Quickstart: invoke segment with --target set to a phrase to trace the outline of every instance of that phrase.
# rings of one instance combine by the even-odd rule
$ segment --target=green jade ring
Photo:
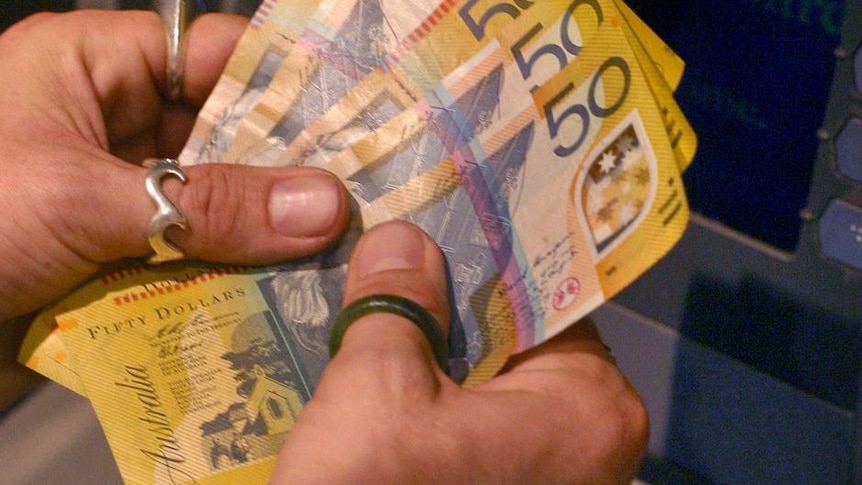
[[[425,308],[409,299],[391,294],[376,294],[359,299],[344,308],[336,318],[330,336],[329,343],[330,357],[334,356],[340,348],[344,334],[349,326],[361,317],[374,313],[391,313],[405,318],[411,321],[421,330],[428,340],[439,366],[446,374],[450,375],[448,356],[448,344],[441,328],[435,319]]]

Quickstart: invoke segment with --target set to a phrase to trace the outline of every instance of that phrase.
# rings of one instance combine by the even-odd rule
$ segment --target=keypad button
[[[845,263],[862,270],[862,208],[840,200],[832,200],[819,220],[819,233],[821,248],[824,253],[831,258]]]
[[[848,177],[858,182],[862,182],[862,119],[858,118],[852,118],[842,129],[836,138],[835,145],[837,162],[839,170]]]

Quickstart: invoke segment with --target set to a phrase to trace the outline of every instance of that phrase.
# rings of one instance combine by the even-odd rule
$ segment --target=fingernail
[[[331,229],[340,213],[341,198],[337,178],[323,174],[317,174],[309,176],[290,178],[276,183],[271,190],[269,200],[269,216],[272,227],[280,234],[291,237],[312,237],[324,235]]]
[[[355,262],[360,277],[365,277],[369,275],[383,271],[399,269],[413,269],[422,267],[424,260],[424,245],[422,237],[418,230],[404,223],[387,223],[374,228],[363,236],[361,249]]]

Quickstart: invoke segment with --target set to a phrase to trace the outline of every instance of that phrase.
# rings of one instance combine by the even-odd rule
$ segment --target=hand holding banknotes
[[[180,102],[165,102],[165,38],[162,23],[154,13],[75,12],[61,15],[41,14],[12,28],[0,38],[0,72],[4,74],[0,95],[4,111],[0,124],[3,139],[0,202],[9,216],[0,221],[0,281],[0,322],[34,310],[74,288],[106,264],[123,258],[142,257],[151,251],[145,232],[156,208],[144,190],[145,169],[137,165],[147,158],[177,154],[188,135],[197,112],[212,88],[245,24],[241,17],[205,16],[193,25],[186,38],[186,66]],[[192,259],[248,264],[268,262],[310,254],[326,247],[345,229],[348,216],[348,195],[336,178],[318,170],[301,169],[262,170],[223,165],[188,168],[188,184],[166,177],[162,187],[188,220],[188,231],[169,229],[168,237]]]
[[[63,295],[115,260],[145,256],[150,250],[145,232],[155,209],[144,188],[145,169],[139,166],[144,158],[177,154],[188,135],[199,107],[208,96],[246,23],[241,17],[215,15],[202,17],[189,31],[186,40],[186,70],[179,102],[165,102],[165,34],[160,18],[151,12],[75,12],[61,15],[40,14],[11,27],[0,39],[0,105],[5,107],[0,119],[2,187],[0,201],[7,215],[0,222],[0,323],[33,311]],[[215,165],[189,168],[187,185],[169,177],[162,182],[165,191],[189,220],[187,231],[168,229],[168,236],[189,258],[246,264],[277,261],[317,252],[334,241],[344,229],[349,215],[346,192],[336,178],[322,171],[297,168],[263,170],[237,166]],[[21,337],[14,338],[20,325],[3,327],[2,354],[10,365]],[[10,374],[3,387],[25,380],[16,369],[4,364]],[[14,398],[17,389],[0,392],[0,406]]]
[[[146,170],[137,164],[145,158],[177,154],[188,135],[197,110],[212,88],[245,22],[241,19],[206,15],[194,23],[187,36],[185,77],[179,102],[165,102],[165,46],[163,27],[154,14],[89,12],[31,18],[0,37],[0,102],[6,108],[0,122],[2,178],[0,200],[10,216],[0,221],[0,321],[10,320],[46,305],[116,260],[145,257],[151,250],[144,233],[154,209],[142,186]],[[615,366],[592,325],[579,323],[544,344],[513,357],[500,376],[470,389],[461,389],[441,371],[424,334],[408,321],[386,312],[360,317],[346,330],[339,350],[282,448],[271,483],[628,483],[635,474],[645,446],[648,425],[642,403]],[[243,264],[259,264],[310,255],[332,243],[347,226],[349,197],[336,179],[319,170],[303,168],[260,169],[226,165],[203,165],[187,168],[188,183],[166,178],[162,187],[188,219],[188,230],[169,230],[168,237],[188,258]],[[448,322],[447,284],[442,255],[429,237],[411,225],[395,222],[374,227],[360,239],[349,264],[344,303],[381,292],[407,298],[423,306],[439,322]]]
[[[637,471],[647,436],[646,415],[641,402],[613,362],[591,322],[582,321],[546,343],[511,358],[502,374],[472,389],[462,389],[440,370],[424,335],[412,324],[390,314],[375,314],[357,320],[344,334],[342,346],[325,371],[313,399],[306,405],[280,454],[271,484],[397,483],[628,484]],[[431,239],[413,226],[397,222],[374,227],[362,237],[351,258],[345,291],[345,304],[372,294],[391,293],[419,302],[440,322],[447,322],[446,277],[441,254]]]

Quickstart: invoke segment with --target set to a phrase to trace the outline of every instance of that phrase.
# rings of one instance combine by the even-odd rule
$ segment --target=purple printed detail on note
[[[288,146],[309,122],[319,117],[350,91],[363,78],[375,70],[385,69],[384,61],[388,52],[397,41],[398,33],[391,30],[387,13],[379,0],[364,0],[355,2],[348,17],[338,29],[328,25],[319,12],[310,20],[295,44],[320,62],[308,75],[309,79],[304,83],[306,87],[294,102],[294,108],[286,112],[284,117],[269,131],[268,138],[279,143],[281,147]],[[421,25],[415,29],[415,35],[422,35]]]
[[[469,143],[471,130],[464,120],[459,110],[449,107],[448,95],[443,87],[428,93],[425,99],[416,104],[424,109],[426,113],[434,113],[430,126],[448,152],[452,153]]]
[[[510,245],[510,264],[517,266],[517,272],[502,273],[504,284],[514,304],[529,306],[533,320],[531,326],[533,333],[522,345],[529,346],[535,345],[537,335],[540,339],[544,334],[543,323],[544,311],[540,303],[541,299],[529,262],[514,229],[511,225],[511,217],[519,209],[521,192],[523,188],[524,169],[526,162],[526,155],[534,138],[535,125],[531,122],[489,156],[482,164],[482,172],[489,187],[489,193],[496,203],[497,213],[505,217],[508,224],[505,234]]]
[[[452,101],[447,89],[441,85],[433,91],[428,93],[423,103],[429,108],[437,111],[436,119],[448,118],[446,123],[433,123],[433,127],[449,152],[453,153],[475,140],[476,135],[485,129],[492,114],[497,110],[500,103],[500,95],[502,83],[502,64],[492,71],[457,99]]]
[[[462,184],[471,202],[503,281],[516,318],[518,333],[518,349],[525,349],[534,345],[536,334],[536,315],[541,315],[541,309],[535,302],[528,287],[534,287],[526,265],[522,249],[513,233],[508,203],[511,193],[503,188],[506,179],[521,170],[533,131],[531,124],[489,159],[484,153],[476,135],[486,129],[499,106],[503,79],[503,65],[495,68],[454,101],[445,87],[441,86],[427,94],[424,102],[438,112],[434,119],[448,121],[432,123],[432,128],[445,146],[462,179]],[[488,166],[489,160],[494,166]]]
[[[372,201],[391,188],[389,181],[392,175],[404,177],[408,174],[414,176],[430,167],[423,164],[443,157],[428,157],[428,149],[435,153],[444,152],[460,172],[464,193],[473,209],[476,221],[488,247],[488,255],[494,259],[515,314],[519,333],[518,347],[524,349],[534,344],[543,312],[536,295],[538,291],[519,241],[513,232],[509,207],[517,208],[520,197],[521,179],[528,149],[533,139],[534,127],[532,123],[524,127],[488,158],[476,136],[489,128],[499,113],[504,80],[504,65],[493,66],[480,78],[473,77],[468,87],[454,100],[451,91],[455,88],[444,83],[425,94],[415,107],[425,114],[430,131],[410,140],[406,139],[398,154],[387,156],[385,162],[361,170],[349,178],[361,184],[362,195]]]
[[[340,29],[333,31],[321,23],[325,19],[313,19],[305,29],[297,44],[330,66],[339,70],[346,75],[357,80],[365,76],[381,64],[386,53],[386,47],[391,41],[385,26],[385,16],[379,1],[361,1],[355,4],[348,18]]]
[[[316,18],[311,19],[295,45],[320,61],[315,69],[308,71],[305,87],[299,94],[293,105],[270,131],[267,137],[281,149],[290,144],[310,122],[318,118],[355,86],[360,79],[369,73],[382,61],[386,40],[383,32],[385,20],[379,1],[356,2],[341,30],[334,30],[322,22],[326,19]],[[339,146],[336,151],[345,148]]]
[[[513,245],[511,220],[505,207],[501,210],[486,179],[482,166],[475,160],[474,147],[466,146],[452,154],[452,160],[461,175],[463,188],[468,195],[479,220],[504,284],[515,317],[518,339],[516,351],[521,351],[534,345],[536,336],[536,318],[524,275],[520,269]]]

